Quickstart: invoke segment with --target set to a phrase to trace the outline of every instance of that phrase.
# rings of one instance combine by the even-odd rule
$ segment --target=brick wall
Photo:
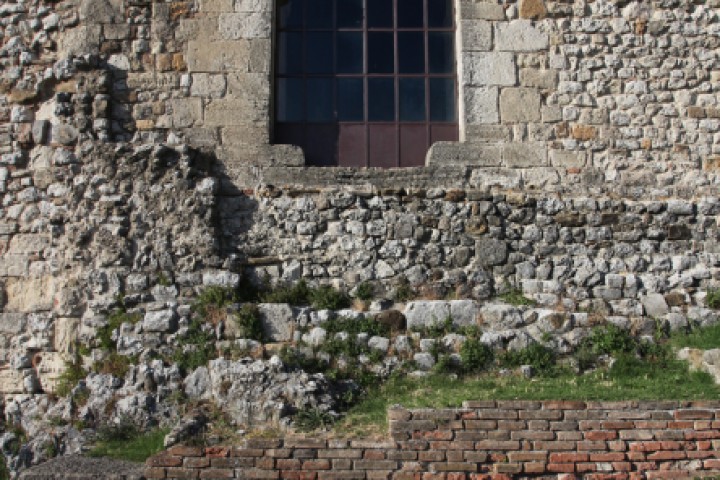
[[[687,478],[720,475],[720,402],[645,402],[481,401],[464,403],[463,408],[438,410],[393,408],[389,410],[390,432],[387,440],[318,439],[314,438],[250,439],[238,447],[175,447],[147,460],[146,478],[219,478],[337,480],[343,479],[464,480],[547,477],[596,479]]]

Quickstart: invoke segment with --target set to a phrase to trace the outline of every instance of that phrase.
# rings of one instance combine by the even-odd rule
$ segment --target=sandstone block
[[[256,38],[270,38],[271,31],[270,24],[270,15],[266,12],[242,12],[240,13],[224,13],[219,16],[219,29],[221,37],[225,40],[232,40]]]
[[[59,317],[54,323],[55,330],[53,338],[54,342],[54,349],[58,352],[65,354],[69,354],[74,353],[74,346],[77,339],[80,325],[80,318],[73,318]]]
[[[194,126],[202,121],[202,106],[201,99],[197,98],[177,98],[168,101],[168,105],[171,112],[172,125],[176,128],[184,128]]]
[[[521,19],[508,22],[499,22],[495,24],[495,49],[499,51],[539,51],[547,49],[549,44],[549,38],[547,34],[537,29],[532,21]]]
[[[21,333],[26,327],[26,316],[21,313],[12,313],[4,312],[0,314],[0,333],[11,334],[15,335]]]
[[[24,392],[24,377],[22,371],[6,368],[4,369],[0,369],[0,393],[5,394],[19,394]]]
[[[556,70],[548,69],[524,68],[520,70],[520,85],[526,87],[531,87],[547,89],[553,89],[557,87],[558,81],[558,73]]]
[[[54,278],[50,276],[44,276],[35,278],[23,278],[9,279],[6,284],[7,301],[6,310],[17,312],[25,312],[48,311],[52,310],[54,303],[53,301],[56,287]]]
[[[585,166],[587,162],[587,153],[582,151],[550,150],[550,164],[555,167],[570,168],[581,168]]]
[[[465,0],[460,3],[461,17],[465,19],[499,20],[505,20],[505,12],[503,6],[493,2],[472,2]]]
[[[200,7],[200,11],[209,13],[234,12],[234,0],[202,0]]]
[[[192,96],[199,96],[215,98],[219,98],[224,96],[226,91],[227,83],[224,75],[220,74],[197,73],[192,75],[192,83],[190,91]]]
[[[469,124],[493,124],[498,123],[499,119],[498,100],[498,88],[490,86],[488,87],[468,87],[464,89],[465,116]]]
[[[496,187],[510,189],[519,187],[522,181],[521,173],[517,170],[509,168],[485,168],[481,169],[476,169],[472,171],[471,177],[469,182],[471,186],[481,189],[487,189],[492,187]]]
[[[527,142],[525,143],[511,143],[503,145],[502,151],[503,165],[513,168],[518,168],[541,167],[547,165],[547,150],[543,142]]]
[[[487,166],[500,166],[501,160],[500,147],[495,145],[483,145],[453,142],[437,142],[431,146],[427,156],[427,165],[464,165]]]
[[[540,121],[540,94],[536,89],[526,88],[504,88],[500,95],[500,115],[503,123],[526,122],[533,122]]]
[[[524,186],[528,188],[542,189],[550,185],[558,185],[560,182],[560,174],[556,168],[548,167],[532,167],[534,168],[529,168],[522,171],[522,175]]]
[[[490,22],[481,20],[461,20],[462,42],[462,47],[463,51],[488,51],[492,50],[492,27]]]
[[[220,99],[211,101],[205,108],[205,126],[211,127],[216,126],[224,127],[251,124],[258,122],[263,122],[268,113],[266,109],[261,108],[257,108],[251,103],[241,100]]]
[[[464,65],[463,80],[466,85],[479,86],[490,86],[494,85],[503,86],[514,86],[516,83],[516,68],[515,59],[512,53],[508,52],[468,52],[463,54]]]
[[[58,39],[58,50],[65,56],[78,56],[84,54],[97,54],[99,50],[101,34],[101,26],[97,24],[88,24],[71,29],[67,29],[62,32]]]
[[[520,0],[519,7],[519,14],[520,18],[527,19],[532,19],[537,20],[545,18],[547,15],[547,9],[543,0]]]
[[[123,0],[83,0],[80,4],[79,10],[80,18],[87,24],[116,23],[123,23],[125,19],[123,9]]]
[[[194,40],[188,42],[187,57],[188,70],[192,72],[209,72],[246,71],[248,67],[249,53],[249,46],[247,42],[242,40],[228,41],[216,41]]]

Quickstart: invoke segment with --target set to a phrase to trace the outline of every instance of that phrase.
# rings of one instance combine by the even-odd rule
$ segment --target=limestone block
[[[533,168],[529,168],[522,171],[523,184],[527,188],[532,188],[539,189],[544,188],[550,185],[556,185],[560,183],[560,174],[556,168],[550,167],[537,167]]]
[[[263,73],[229,73],[227,76],[227,97],[249,102],[255,102],[269,109],[270,88],[270,84],[268,75]]]
[[[200,98],[177,98],[168,101],[168,105],[171,112],[172,124],[174,128],[181,128],[192,127],[202,122],[202,104]]]
[[[284,342],[291,341],[293,337],[295,321],[292,308],[286,304],[258,304],[260,312],[264,335],[268,341],[277,342]]]
[[[453,320],[453,324],[457,326],[464,326],[477,324],[476,323],[479,311],[479,305],[473,300],[454,300],[449,302],[450,314]]]
[[[219,29],[221,37],[225,40],[232,40],[256,38],[270,38],[271,33],[270,22],[270,16],[268,12],[242,12],[240,13],[224,13],[219,16]]]
[[[464,89],[465,113],[465,117],[468,124],[494,124],[499,122],[498,97],[498,87],[468,87]]]
[[[476,257],[483,266],[493,266],[503,264],[507,258],[508,252],[508,248],[505,241],[488,237],[477,239],[475,245]]]
[[[26,255],[13,255],[5,253],[0,259],[0,276],[9,277],[19,277],[27,275],[29,267],[29,257]],[[0,239],[0,246],[5,247],[5,243]]]
[[[101,33],[101,25],[89,24],[70,29],[65,30],[58,36],[58,51],[62,52],[63,56],[79,56],[83,54],[95,54],[99,53]]]
[[[550,164],[555,167],[568,168],[581,168],[585,166],[587,162],[587,153],[583,151],[550,150]]]
[[[235,12],[267,12],[271,11],[272,2],[265,0],[236,0],[235,5]]]
[[[117,23],[123,23],[125,19],[123,9],[123,0],[82,0],[79,9],[80,19],[86,24]]]
[[[80,318],[74,318],[60,317],[55,320],[54,325],[55,329],[54,336],[54,349],[58,352],[66,354],[74,353],[74,347],[78,337],[80,322]]]
[[[150,332],[163,332],[163,333],[176,331],[177,325],[177,316],[175,312],[169,308],[165,310],[147,312],[143,319],[143,331]]]
[[[254,105],[243,100],[220,99],[211,101],[205,108],[205,126],[234,126],[250,124],[264,121],[268,113],[266,109],[260,108],[254,108]]]
[[[661,317],[669,312],[669,308],[663,295],[659,293],[651,293],[639,298],[645,310],[646,315],[652,317]]]
[[[204,286],[217,286],[234,288],[238,286],[240,281],[240,275],[232,272],[221,270],[215,271],[207,271],[202,274],[202,282]]]
[[[269,73],[271,69],[272,57],[272,44],[270,38],[255,38],[248,41],[249,45],[249,50],[248,71],[255,73]]]
[[[513,54],[509,52],[468,52],[463,54],[463,80],[466,85],[479,86],[489,86],[493,85],[504,86],[514,86],[516,83],[516,67],[515,58]]]
[[[33,360],[33,365],[35,369],[37,377],[40,383],[42,390],[47,393],[51,393],[55,392],[59,378],[66,369],[66,356],[58,352],[41,352],[34,355]]]
[[[24,331],[27,323],[26,315],[19,313],[14,313],[4,312],[0,314],[0,333],[16,335]]]
[[[461,18],[466,19],[502,20],[505,20],[505,12],[502,5],[492,2],[472,2],[465,0],[460,3]]]
[[[219,140],[217,129],[213,128],[189,128],[184,131],[186,141],[191,145],[198,147],[205,146],[215,146],[218,144]]]
[[[404,313],[407,320],[407,328],[419,327],[420,328],[443,322],[451,315],[450,304],[446,301],[413,301],[407,303]]]
[[[427,165],[462,165],[485,166],[500,166],[501,162],[500,146],[492,145],[473,144],[454,142],[437,142],[431,146],[427,156]]]
[[[547,15],[547,9],[543,0],[520,0],[519,7],[519,14],[520,18],[525,19],[533,19],[537,20],[545,18]]]
[[[205,41],[219,40],[219,34],[217,24],[217,17],[209,15],[209,16],[191,18],[189,19],[181,19],[177,27],[174,32],[175,39],[179,42],[187,42],[192,40]]]
[[[227,83],[224,75],[220,74],[197,73],[192,75],[192,83],[190,91],[192,96],[198,96],[216,98],[220,98],[224,96],[227,88]]]
[[[244,125],[242,126],[229,126],[221,129],[221,134],[222,144],[226,146],[244,146],[269,144],[269,130],[267,126],[251,125]]]
[[[103,37],[107,40],[124,40],[130,37],[130,26],[127,24],[109,24],[103,26]]]
[[[487,51],[492,50],[492,27],[490,22],[479,20],[461,20],[462,44],[462,51]]]
[[[234,0],[201,0],[200,7],[200,11],[204,13],[211,13],[230,12],[234,11]]]
[[[513,168],[520,168],[539,167],[547,165],[547,150],[544,143],[540,142],[535,142],[515,143],[516,142],[503,145],[502,150],[503,165]]]
[[[556,70],[548,69],[524,68],[520,70],[520,85],[526,87],[531,87],[549,89],[553,89],[557,87],[558,79],[558,74]]]
[[[529,20],[519,19],[508,22],[501,22],[495,23],[495,50],[500,51],[536,51],[547,50],[549,43],[549,36],[535,27],[533,22]]]
[[[541,120],[540,111],[540,94],[536,89],[526,88],[504,88],[500,94],[500,115],[503,123],[527,122],[537,122]]]
[[[488,189],[494,187],[509,189],[518,188],[523,180],[521,174],[518,170],[507,168],[483,168],[473,170],[470,179],[469,183],[472,187],[480,189]]]
[[[248,67],[249,51],[249,46],[248,42],[243,40],[229,41],[218,41],[194,40],[188,42],[187,57],[187,64],[189,72],[212,72],[216,73],[230,71],[247,71]]]
[[[46,311],[52,310],[56,286],[54,278],[49,276],[32,278],[19,278],[9,279],[6,283],[7,302],[5,310],[15,312],[23,312]]]
[[[501,331],[515,329],[524,325],[522,313],[517,307],[510,305],[499,303],[486,303],[480,309],[480,313],[482,325],[491,331]]]
[[[468,142],[480,142],[499,143],[511,141],[511,129],[509,126],[501,125],[482,125],[466,124],[465,129],[466,138]]]
[[[24,392],[24,383],[23,381],[24,377],[21,371],[5,368],[0,370],[0,394],[19,394]]]

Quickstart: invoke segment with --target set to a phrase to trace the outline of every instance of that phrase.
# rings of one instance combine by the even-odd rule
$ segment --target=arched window
[[[442,140],[454,141],[458,139],[457,86],[455,55],[455,20],[452,0],[278,0],[276,15],[275,93],[274,143],[298,145],[303,148],[308,165],[331,165],[364,167],[407,167],[424,165],[425,155],[431,143]]]

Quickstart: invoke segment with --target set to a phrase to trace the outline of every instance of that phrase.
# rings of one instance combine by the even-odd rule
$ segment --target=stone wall
[[[720,428],[717,402],[576,402],[483,401],[466,403],[459,409],[431,410],[407,410],[399,407],[388,410],[390,438],[383,440],[314,439],[310,438],[248,439],[239,447],[175,447],[146,461],[145,478],[253,478],[330,480],[345,479],[468,480],[550,477],[595,479],[684,478],[717,475],[720,468],[719,448]]]

